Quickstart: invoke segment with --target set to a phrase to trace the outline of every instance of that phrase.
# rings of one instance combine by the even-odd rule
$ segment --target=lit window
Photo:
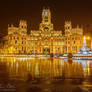
[[[48,22],[47,18],[46,20],[45,18],[45,22]]]

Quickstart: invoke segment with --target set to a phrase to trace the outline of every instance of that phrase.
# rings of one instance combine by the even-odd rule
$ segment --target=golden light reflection
[[[86,63],[86,65],[87,66],[83,67],[83,64],[78,62],[71,62],[71,63],[67,61],[56,59],[50,60],[52,59],[39,59],[25,60],[24,62],[22,61],[18,61],[17,59],[11,58],[1,58],[1,62],[4,62],[4,60],[7,67],[7,70],[9,74],[9,77],[15,77],[15,78],[17,77],[22,78],[26,80],[27,79],[29,74],[33,77],[31,78],[39,77],[43,78],[47,78],[51,79],[59,77],[62,78],[81,78],[89,76],[92,74],[92,71],[90,67],[92,64],[89,63],[91,62]]]

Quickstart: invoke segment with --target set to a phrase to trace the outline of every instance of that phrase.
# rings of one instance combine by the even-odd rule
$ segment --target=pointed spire
[[[8,23],[8,28],[10,26]]]
[[[13,23],[12,25],[11,23],[11,27],[14,27]]]
[[[79,28],[79,25],[77,23],[77,28]]]

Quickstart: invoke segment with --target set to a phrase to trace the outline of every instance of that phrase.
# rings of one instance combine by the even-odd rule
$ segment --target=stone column
[[[50,52],[50,56],[53,57],[53,37],[51,37],[51,45]]]

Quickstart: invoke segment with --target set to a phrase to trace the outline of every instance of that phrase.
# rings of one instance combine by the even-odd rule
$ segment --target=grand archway
[[[50,48],[46,47],[43,49],[43,54],[45,55],[49,55],[50,53]]]

